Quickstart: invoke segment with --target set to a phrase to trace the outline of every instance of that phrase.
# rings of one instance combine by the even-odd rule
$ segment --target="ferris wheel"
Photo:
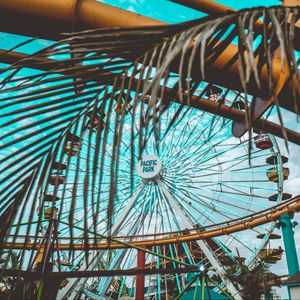
[[[274,138],[267,134],[260,133],[250,140],[246,137],[239,139],[231,135],[231,121],[188,107],[179,109],[179,104],[171,104],[161,116],[157,125],[149,124],[141,136],[140,129],[147,117],[146,103],[135,106],[116,100],[111,105],[95,107],[86,113],[70,129],[60,141],[46,171],[43,188],[39,190],[39,201],[27,201],[21,209],[29,212],[22,215],[12,227],[7,242],[22,245],[18,251],[23,252],[23,269],[41,269],[43,255],[49,248],[46,241],[50,237],[52,245],[56,245],[49,258],[52,270],[66,271],[105,270],[128,270],[137,268],[139,250],[126,246],[137,241],[146,245],[149,240],[174,237],[187,234],[192,230],[198,232],[205,231],[207,227],[246,217],[282,201],[283,181],[288,175],[288,169],[283,167],[283,160]],[[239,259],[244,259],[249,266],[258,257],[270,238],[278,237],[273,233],[274,223],[245,231],[208,239],[176,244],[149,245],[144,258],[144,266],[147,270],[157,266],[176,268],[178,262],[194,265],[200,265],[207,269],[219,284],[238,297],[238,290],[224,275],[227,268]],[[134,296],[137,280],[132,276],[117,276],[115,277],[65,279],[60,284],[59,298],[75,298],[82,294],[103,299],[118,299],[125,295]],[[158,300],[167,289],[181,291],[185,284],[185,274],[177,275],[150,275],[146,277],[145,285],[148,296]],[[110,247],[110,239],[119,241],[119,247]],[[118,148],[113,146],[116,138],[120,140]],[[118,136],[114,126],[122,126]],[[249,160],[249,144],[253,147]],[[32,252],[32,245],[36,245]]]

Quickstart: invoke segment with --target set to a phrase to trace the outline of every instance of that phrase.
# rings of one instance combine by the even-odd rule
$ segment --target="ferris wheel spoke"
[[[165,226],[166,231],[172,231],[177,230],[181,227],[180,226],[177,221],[178,220],[174,218],[173,211],[169,209],[168,203],[165,202],[167,201],[163,201],[164,197],[164,196],[161,190],[160,191],[160,195],[161,202],[164,207],[164,211],[165,213],[162,212],[163,216],[162,220],[164,223],[168,223]],[[166,215],[166,219],[165,221],[165,217]],[[170,221],[172,220],[173,222]]]
[[[142,230],[144,221],[148,213],[149,208],[144,209],[141,210],[139,218],[138,217],[139,222],[137,223],[133,221],[132,219],[133,223],[132,229],[127,233],[131,236],[131,239]],[[99,286],[101,286],[101,290],[100,293],[105,295],[107,291],[111,285],[113,278],[102,278],[100,281]],[[114,264],[109,266],[109,269],[114,268],[118,269],[122,263],[125,255],[128,250],[126,249],[122,249],[124,250],[121,250],[122,255],[120,257]],[[148,201],[144,201],[146,207],[148,203]]]
[[[218,138],[217,142],[213,143],[213,147],[215,150],[215,156],[214,154],[211,158],[210,156],[209,159],[217,158],[219,156],[227,153],[231,151],[235,151],[236,153],[236,150],[242,147],[245,147],[249,141],[247,140],[241,141],[240,139],[238,143],[231,144],[226,141],[236,139],[230,136],[226,136],[225,138]],[[242,157],[248,157],[246,156],[248,155],[244,154],[240,156],[237,156],[237,158]],[[203,164],[203,161],[199,161],[199,163]],[[218,150],[221,146],[222,148]],[[226,147],[225,149],[223,148]]]
[[[125,153],[129,148],[130,150],[130,146],[131,146],[129,141],[130,141],[129,139],[128,144],[125,144],[124,139],[121,139],[121,143],[125,146],[125,149],[123,149]],[[137,159],[138,159],[138,155],[135,153],[133,153],[134,157]],[[113,135],[114,133],[115,135],[115,132],[110,129]],[[126,161],[130,163],[130,161],[129,159]],[[127,157],[124,158],[127,159]]]
[[[254,252],[252,248],[251,250],[251,242],[248,247],[248,245],[246,245],[239,233],[236,233],[234,238],[237,242],[244,246],[249,250],[252,252]],[[193,219],[194,219],[194,223],[197,224],[199,223],[199,220],[195,219],[193,213],[192,213],[190,214],[189,214],[192,220]],[[220,219],[214,219],[215,224],[220,222]],[[178,197],[181,199],[184,201],[185,201],[184,198]],[[202,213],[205,213],[205,210],[203,210]],[[234,257],[231,258],[235,259]],[[187,210],[186,213],[187,215]],[[246,242],[247,243],[247,240]]]
[[[194,149],[195,147],[195,142],[197,145],[197,141],[203,136],[204,136],[205,132],[209,127],[208,125],[200,134],[195,136],[194,140],[190,141],[187,138],[186,141],[182,144],[180,144],[180,148],[182,148],[183,149],[188,147],[188,145],[185,143],[189,143],[189,146],[192,146]],[[179,137],[174,145],[173,149],[176,149],[179,144],[181,141],[181,136],[183,139],[184,135],[184,132],[186,130],[187,126],[188,125],[186,125],[183,132],[180,133]],[[177,155],[181,152],[178,151],[176,156],[174,153],[170,153],[169,157],[173,159],[173,162],[177,157],[177,159],[181,158]],[[190,134],[190,137],[195,130],[196,132],[196,127],[195,126]],[[200,143],[200,148],[196,149],[198,150],[202,148],[205,144],[203,142],[201,145]],[[170,161],[166,160],[166,164],[168,164],[168,162]],[[175,131],[172,132],[175,134]]]
[[[237,157],[233,158],[235,159],[231,159],[224,161],[218,161],[217,165],[220,166],[224,165],[229,164],[229,167],[226,168],[222,167],[222,169],[224,172],[228,170],[234,166],[235,165],[231,164],[232,162],[241,160],[242,161],[237,163],[241,163],[249,160],[249,157],[244,155],[243,156]],[[211,170],[209,169],[216,166],[216,163],[204,164],[200,162],[201,163],[193,163],[192,166],[188,167],[185,167],[184,170],[187,170],[194,169],[198,172],[202,171]],[[260,157],[266,157],[264,156],[266,155],[262,154],[258,156],[253,156],[252,154],[252,159],[254,159]],[[197,160],[193,160],[193,162],[197,162]]]
[[[217,200],[214,198],[203,195],[199,195],[201,199],[202,198],[209,200],[209,204],[205,204],[205,206],[210,208],[211,210],[216,212],[224,217],[231,218],[227,216],[229,215],[227,214],[234,216],[232,217],[238,218],[241,216],[241,212],[239,213],[238,214],[239,209],[240,211],[244,212],[245,208],[234,204],[219,200],[220,199]],[[191,194],[193,195],[192,200],[196,202],[200,205],[204,205],[204,201],[200,202],[197,198],[195,194]],[[231,210],[222,205],[226,205],[233,209]],[[184,202],[187,204],[189,203],[185,198]],[[247,211],[252,213],[255,211],[247,210]]]
[[[100,190],[100,188],[96,187],[94,188],[98,191],[96,192],[88,194],[91,195],[99,195],[101,191],[101,194],[108,194],[104,197],[103,198],[104,200],[110,198],[108,197],[109,191],[109,190]],[[63,202],[65,203],[69,203],[69,199],[80,197],[84,196],[80,193],[78,193],[74,196],[64,196],[64,198],[62,199],[67,200]],[[124,185],[121,189],[119,188],[118,187],[118,191],[124,193],[127,191],[128,194],[130,192],[127,186]],[[140,181],[135,179],[133,183],[134,187],[138,186],[138,185]],[[70,192],[70,193],[73,192],[68,189],[66,190]],[[123,185],[123,183],[122,183],[118,185]],[[58,191],[60,191],[59,189]]]
[[[171,143],[175,142],[174,141],[174,139],[175,131],[173,130],[170,131],[171,127],[170,126],[174,124],[175,118],[177,117],[177,113],[175,113],[172,117],[172,118],[170,121],[167,117],[165,124],[162,125],[167,126],[167,127],[164,131],[164,133],[161,139],[165,146],[165,140],[167,136],[168,133],[171,132],[171,139],[169,135],[169,138]],[[188,124],[185,124],[183,127],[182,131],[185,132],[188,126]]]
[[[255,189],[267,191],[277,191],[277,188],[265,187],[261,185],[254,186],[254,185],[239,184],[231,181],[230,182],[222,181],[218,181],[211,183],[210,184],[207,180],[206,184],[203,184],[202,187],[206,187],[210,186],[221,185],[227,186],[226,183],[230,183],[231,186],[244,188],[251,189],[249,188]],[[267,181],[263,180],[261,181],[255,181],[256,183],[261,182],[266,182],[270,183]],[[238,180],[237,182],[239,182]]]
[[[120,218],[114,223],[112,228],[111,231],[112,235],[116,235],[125,219],[126,219],[131,210],[140,194],[144,187],[144,183],[141,183],[140,185],[131,199],[125,209]],[[69,295],[70,292],[74,293],[74,290],[72,291],[75,285],[81,290],[86,282],[86,278],[82,278],[77,280],[75,279],[71,280],[65,288],[64,290],[59,293],[59,297],[63,298],[65,295]],[[85,265],[87,264],[85,262],[81,265],[80,270],[92,270],[101,259],[102,258],[102,254],[96,254],[92,259],[92,260],[89,265]]]
[[[177,164],[181,157],[185,156],[187,151],[177,151],[176,155],[174,155],[172,156],[172,160],[173,164],[175,161],[175,165],[176,167],[176,162]],[[200,143],[199,147],[197,149],[194,145],[192,151],[194,152],[198,152],[201,148],[205,146],[205,143]],[[194,140],[199,140],[204,133],[204,130],[196,139]],[[207,147],[201,152],[200,150],[200,154],[201,153],[208,151],[209,147]],[[184,145],[181,145],[182,149],[188,149],[186,145],[182,144]],[[179,139],[178,140],[179,142]]]
[[[80,224],[80,222],[83,222],[83,219],[79,220],[77,220],[77,224]],[[82,233],[83,232],[86,230],[84,228],[80,228],[77,226],[78,229],[81,229]],[[132,222],[133,223],[135,218],[131,218],[133,219],[129,220],[131,223],[132,226]],[[124,226],[126,226],[126,224],[124,221]],[[106,232],[103,232],[104,235]],[[82,238],[83,234],[81,237],[78,238]],[[141,216],[137,216],[137,218],[139,217]],[[107,229],[105,228],[104,228],[105,230]],[[142,212],[143,214],[143,211]]]
[[[173,151],[176,151],[176,147],[172,147],[174,148],[167,148],[167,151],[164,151],[161,157],[165,162],[166,166],[167,165],[171,157],[173,157],[174,153]],[[169,137],[170,141],[168,141],[172,144],[174,143],[174,139],[176,132],[173,130],[171,133],[171,137]],[[187,124],[185,124],[183,129],[182,132],[184,134],[186,130],[187,126]],[[167,137],[164,137],[162,141],[164,144],[165,145],[166,145],[166,141],[165,138]],[[177,139],[176,144],[178,141]]]
[[[173,228],[170,222],[168,213],[166,214],[164,213],[162,205],[163,205],[161,196],[158,188],[159,197],[158,195],[159,199],[157,206],[157,215],[159,215],[161,221],[160,224],[160,231],[157,232],[166,232],[170,227],[170,231],[173,231]],[[167,221],[169,225],[169,226],[166,225]],[[167,215],[167,218],[165,218],[165,215]]]
[[[191,187],[189,186],[183,187],[181,183],[180,187],[180,190],[173,185],[172,184],[172,189],[174,189],[174,192],[177,193],[183,191],[185,191],[189,196],[192,200],[201,205],[203,205],[221,214],[223,214],[224,217],[228,217],[228,215],[223,213],[223,210],[227,211],[227,213],[232,215],[232,214],[236,217],[240,217],[240,214],[236,214],[231,210],[226,209],[222,204],[224,204],[232,207],[233,208],[237,208],[243,211],[245,210],[245,208],[238,205],[236,205],[228,201],[228,202],[218,199],[210,197],[206,194],[211,191],[209,190],[204,188],[200,189],[205,193],[199,193],[199,189],[197,194],[194,193],[190,190],[187,189]],[[221,195],[233,200],[237,200],[237,199],[230,197],[226,195]],[[207,199],[209,203],[203,201],[199,199],[203,198],[201,199]],[[244,202],[248,202],[246,203],[250,204],[252,203],[245,200],[242,201]],[[188,204],[190,202],[187,200],[184,201]],[[240,198],[238,202],[241,202]],[[220,204],[217,203],[222,203]],[[216,208],[221,208],[219,209]]]
[[[266,168],[270,166],[266,164],[264,165],[260,165],[252,166],[251,169],[251,173],[253,174],[257,173],[261,173],[266,174],[266,170],[260,168],[264,167]],[[246,173],[247,169],[247,167],[242,167],[244,168],[234,169],[228,169],[226,170],[230,173]],[[249,174],[249,169],[248,172]]]
[[[244,196],[251,197],[251,201],[249,201],[245,199],[239,197],[239,198],[232,197],[228,195],[227,194],[227,193],[222,190],[207,189],[204,187],[198,189],[204,192],[211,192],[213,191],[217,193],[222,196],[222,197],[227,198],[230,200],[238,201],[240,203],[242,202],[248,204],[253,204],[252,197],[253,199],[253,195],[248,193],[239,194],[239,195]],[[266,208],[266,206],[262,204],[258,203],[256,203],[254,204],[262,208]],[[199,196],[207,197],[206,196],[206,194],[199,194]],[[226,204],[231,205],[231,202],[227,201]],[[215,201],[223,202],[225,201],[217,200]],[[191,186],[186,186],[184,187],[188,188]],[[215,198],[209,198],[212,200]],[[195,197],[197,196],[194,193]]]
[[[246,197],[244,196],[248,197],[251,196],[251,198],[256,198],[266,200],[268,200],[268,197],[264,196],[257,195],[252,193],[253,194],[249,194],[241,191],[237,192],[227,191],[223,189],[222,190],[218,189],[211,189],[212,192],[220,193],[225,194],[230,194],[235,196]],[[267,205],[262,204],[255,201],[252,201],[252,204],[259,207],[264,209],[268,207]]]
[[[196,161],[198,161],[198,164],[202,164],[201,158],[204,156],[204,158],[206,154],[211,152],[211,147],[207,146],[202,151],[198,151],[206,144],[203,142],[200,146],[200,147],[196,149],[192,149],[191,153],[197,153],[197,155],[187,156],[190,158],[190,162],[191,160]],[[179,165],[180,160],[179,157],[175,157],[174,160],[176,159],[176,161],[174,165],[170,168],[169,168],[170,170],[178,168],[180,168],[180,163]],[[180,152],[182,157],[186,155],[187,151],[182,151]],[[219,154],[224,154],[225,152],[224,150],[223,152]],[[219,155],[212,157],[215,158]],[[220,141],[219,143],[223,142],[224,141]],[[209,161],[210,159],[206,160]]]
[[[149,212],[147,212],[149,216],[147,224],[147,232],[149,232],[149,230],[152,224],[152,220],[154,223],[154,233],[156,233],[157,229],[157,209],[156,210],[156,216],[155,218],[154,212],[155,208],[157,208],[157,204],[158,204],[159,200],[158,198],[154,199],[154,195],[152,193],[151,196],[148,198],[151,198],[151,199],[149,199],[152,203],[152,205],[151,204]],[[154,201],[152,202],[152,198],[153,199]],[[155,191],[152,192],[155,193]],[[149,204],[149,201],[148,202]]]
[[[232,216],[232,214],[236,217],[240,217],[240,215],[236,215],[234,214],[230,211],[226,209],[224,210],[227,210],[227,214],[218,208],[224,208],[220,205],[215,204],[213,200],[209,198],[208,199],[208,204],[206,201],[199,199],[199,196],[195,196],[192,192],[188,192],[188,200],[187,198],[186,200],[187,196],[183,194],[180,197],[178,192],[176,194],[183,202],[187,204],[187,206],[189,205],[190,201],[190,200],[194,201],[194,206],[192,207],[195,211],[195,209],[199,209],[201,210],[203,215],[207,215],[207,211],[205,208],[209,209],[211,212],[215,212],[219,214],[221,216],[226,219],[230,219],[230,213]],[[203,199],[206,199],[207,197],[202,196]],[[197,202],[198,206],[196,207],[195,205]]]
[[[228,170],[233,167],[237,164],[244,163],[242,162],[247,162],[248,167],[249,169],[249,156],[247,155],[241,155],[243,156],[239,156],[232,158],[234,159],[227,159],[223,161],[219,161],[219,163],[225,166],[226,164],[230,165],[227,167],[223,167],[224,172],[225,171]],[[252,152],[252,154],[251,156],[253,160],[261,157],[265,157],[265,154],[261,153],[261,151],[257,152]],[[236,162],[236,164],[232,164],[232,162]],[[253,155],[257,153],[260,155]],[[251,168],[252,170],[252,165]]]
[[[197,241],[197,242],[203,252],[214,268],[216,268],[219,272],[220,276],[230,292],[238,299],[242,299],[238,291],[231,282],[224,277],[224,275],[225,271],[221,265],[214,256],[213,253],[208,247],[204,241],[200,240]],[[181,224],[186,228],[193,226],[193,225],[188,218],[182,211],[180,207],[176,201],[174,199],[170,193],[165,185],[160,180],[160,179],[155,180],[162,190],[169,204],[173,211],[175,211],[175,219],[179,218],[180,220],[180,224]]]
[[[225,154],[230,151],[239,149],[240,147],[244,147],[244,144],[242,143],[235,146],[236,147],[229,148],[225,150],[217,151],[213,155],[207,156],[208,153],[210,153],[210,151],[207,151],[203,156],[202,154],[199,158],[203,159],[198,162],[200,163],[206,163],[211,160],[216,159],[220,156]]]
[[[211,184],[217,184],[228,183],[233,184],[241,182],[243,183],[252,182],[254,181],[247,179],[243,180],[242,179],[240,180],[227,180],[211,181],[206,180],[198,181],[192,181],[197,184],[200,183],[213,185]],[[261,179],[263,180],[257,180],[254,182],[259,183],[261,183],[266,182],[264,183],[269,183],[269,180],[265,180]]]
[[[136,223],[135,219],[139,220],[137,223],[138,228],[137,231],[143,233],[145,229],[145,224],[147,216],[151,215],[150,216],[150,220],[152,215],[151,212],[153,208],[153,204],[150,198],[151,198],[151,194],[151,190],[149,190],[148,194],[150,197],[147,197],[147,194],[143,202],[143,204],[141,208],[137,217],[132,217],[132,221]],[[149,221],[148,225],[148,229],[150,227],[151,221]]]

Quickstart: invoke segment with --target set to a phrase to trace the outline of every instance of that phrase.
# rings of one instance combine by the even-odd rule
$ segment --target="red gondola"
[[[49,176],[49,181],[48,179],[49,184],[56,186],[61,184],[65,184],[64,183],[66,179],[65,176]]]
[[[258,134],[254,139],[255,144],[256,148],[263,150],[270,149],[273,145],[272,141],[271,140],[267,134]]]

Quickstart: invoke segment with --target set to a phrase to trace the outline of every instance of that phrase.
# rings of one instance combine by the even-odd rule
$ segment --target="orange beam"
[[[13,33],[32,36],[36,35],[48,39],[58,38],[60,33],[99,28],[124,27],[148,26],[163,25],[166,23],[109,5],[93,0],[25,0],[0,0],[0,25],[1,31],[11,32]]]
[[[110,243],[105,243],[89,244],[87,248],[85,244],[74,244],[71,249],[70,244],[61,244],[55,246],[62,250],[99,250],[114,249],[134,247],[148,248],[159,245],[171,244],[212,238],[224,235],[228,235],[237,232],[252,228],[274,221],[278,220],[280,216],[286,213],[294,213],[300,211],[300,195],[299,195],[291,199],[266,211],[255,214],[242,219],[234,220],[220,224],[218,224],[217,228],[207,229],[203,228],[205,231],[198,232],[193,228],[183,230],[193,232],[189,234],[174,236],[174,234],[167,233],[154,235],[146,240],[142,240],[143,236],[136,236],[141,240],[129,242],[121,241],[127,237],[115,237],[111,240],[118,239],[118,242],[114,241]],[[30,243],[25,244],[20,242],[5,242],[3,248],[16,249],[36,250],[38,248],[38,244]],[[171,235],[171,237],[156,238],[163,235]]]

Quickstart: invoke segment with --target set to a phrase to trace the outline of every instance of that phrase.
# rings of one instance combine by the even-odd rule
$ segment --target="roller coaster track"
[[[73,244],[71,247],[69,243],[61,243],[55,246],[62,250],[95,250],[116,249],[133,247],[134,248],[148,248],[159,245],[172,244],[176,243],[207,239],[229,234],[253,228],[270,222],[278,220],[281,215],[288,213],[294,213],[300,211],[300,195],[288,200],[281,204],[248,216],[244,218],[235,219],[231,221],[216,224],[198,229],[193,228],[180,231],[164,233],[152,235],[141,235],[135,236],[133,241],[127,242],[130,236],[121,236],[111,237],[109,243],[107,242],[93,243],[86,245],[82,243]],[[35,243],[25,243],[25,238],[23,242],[8,242],[4,243],[4,248],[14,249],[38,250],[39,244]],[[99,238],[106,239],[108,238],[99,234]]]

